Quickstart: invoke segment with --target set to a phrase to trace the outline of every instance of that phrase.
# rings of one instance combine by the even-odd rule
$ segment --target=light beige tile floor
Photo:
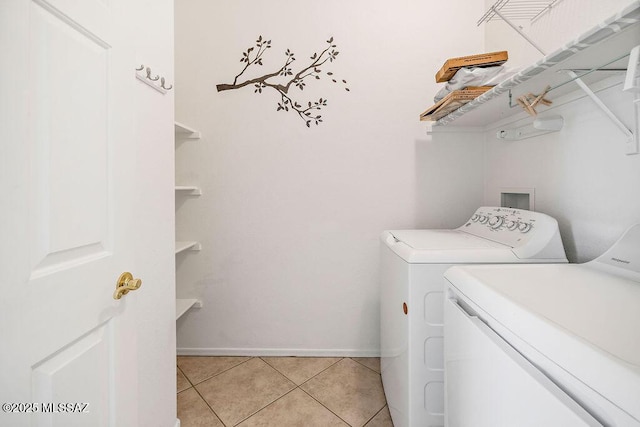
[[[179,356],[177,363],[178,416],[182,427],[362,427],[393,427],[382,388],[379,358],[253,357],[211,357]]]

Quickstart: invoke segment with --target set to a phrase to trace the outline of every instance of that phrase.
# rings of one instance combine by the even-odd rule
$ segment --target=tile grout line
[[[294,381],[289,378],[283,373],[278,370],[260,357],[255,357],[261,360],[264,364],[280,375],[288,381],[292,383],[295,387],[293,388],[297,387],[297,385]]]
[[[211,410],[215,417],[219,420],[222,425],[226,427],[230,427],[222,421],[220,417],[207,401],[196,387],[196,385],[202,384],[204,382],[219,375],[243,364],[254,358],[255,357],[249,357],[248,359],[237,364],[208,378],[196,384],[192,384],[192,388],[194,389],[200,398],[207,406]],[[191,383],[191,381],[185,374],[185,378]],[[177,366],[181,371],[184,375],[184,372]],[[185,391],[187,390],[182,390]]]
[[[338,363],[345,359],[345,357],[340,357],[339,360],[338,360],[329,366],[319,372],[303,382],[299,385],[297,386],[300,387],[318,376],[327,370],[334,366]]]
[[[379,410],[369,419],[363,424],[363,427],[366,427],[367,424],[371,422],[374,418],[384,410],[387,405],[386,401],[385,404],[380,410]]]
[[[212,412],[214,415],[220,422],[223,426],[228,427],[222,420],[220,417],[202,395],[198,389],[194,386],[192,388],[194,389],[200,398],[207,406]]]
[[[185,389],[176,392],[178,394],[189,389],[189,388],[193,388],[193,385],[189,379],[180,368],[176,363],[176,367],[178,371],[182,374],[189,384],[190,386]]]
[[[355,427],[341,417],[312,395],[310,393],[303,389],[299,386],[298,388],[323,407],[333,414],[341,420],[348,426],[351,427]]]
[[[222,371],[216,373],[196,383],[191,382],[191,381],[183,371],[183,373],[187,379],[192,385],[194,387],[203,383],[204,382],[209,380],[221,374],[237,367],[247,362],[252,359],[257,358],[249,356],[247,360],[242,361],[235,365]],[[198,357],[210,357],[208,356],[195,356]]]
[[[345,420],[328,407],[322,402],[320,401],[308,392],[302,388],[302,386],[330,368],[348,357],[342,357],[336,362],[320,372],[298,386],[298,388],[319,404],[337,417],[345,423],[348,427],[354,427],[350,423]]]
[[[379,375],[381,375],[381,373],[362,363],[357,360],[356,361],[353,357],[349,357],[349,359],[353,360],[354,362],[358,363],[363,366],[374,372]]]
[[[368,420],[363,424],[363,427],[367,427],[365,426],[374,418],[387,406],[386,395],[385,396],[385,403],[380,410],[379,410]],[[379,372],[373,369],[357,360],[356,361],[353,357],[349,357],[350,359],[359,364],[372,371],[381,377],[381,372]]]
[[[365,426],[382,411],[387,406],[386,395],[385,396],[385,404],[369,419],[363,424],[363,427],[367,427]],[[350,357],[350,359],[359,364],[372,371],[381,377],[381,372],[379,372],[373,369],[357,360],[356,360],[352,357]]]
[[[288,395],[300,387],[294,387],[281,396],[270,402],[256,411],[246,417],[235,424],[234,424],[230,427],[235,427],[252,417],[256,415],[260,412],[265,409],[272,404],[283,398]]]

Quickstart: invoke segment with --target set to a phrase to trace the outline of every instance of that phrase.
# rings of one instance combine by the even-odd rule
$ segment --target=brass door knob
[[[117,282],[115,292],[114,290],[113,298],[117,300],[121,299],[123,295],[126,295],[129,291],[133,291],[139,289],[142,283],[142,279],[134,279],[132,274],[128,272],[125,272],[120,275]]]

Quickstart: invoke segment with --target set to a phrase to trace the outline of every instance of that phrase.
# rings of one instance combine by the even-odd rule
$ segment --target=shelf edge
[[[179,122],[175,121],[174,124],[174,130],[175,134],[180,136],[180,138],[187,139],[200,139],[202,134],[198,131],[190,127]]]
[[[192,298],[190,299],[176,299],[176,321],[190,309],[196,307],[202,307],[202,302],[197,299]]]
[[[195,241],[178,241],[176,242],[175,253],[177,254],[183,252],[187,250],[200,251],[201,249],[201,245],[199,242]]]

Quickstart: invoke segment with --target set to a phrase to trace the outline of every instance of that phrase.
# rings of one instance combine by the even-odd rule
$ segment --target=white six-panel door
[[[127,270],[137,277],[136,266],[142,261],[133,251],[143,245],[136,238],[135,227],[148,219],[135,214],[145,201],[136,194],[139,176],[135,139],[134,108],[131,98],[135,88],[134,68],[136,60],[128,27],[126,0],[3,0],[0,4],[0,110],[2,121],[0,132],[1,191],[0,282],[0,402],[24,406],[5,407],[0,414],[0,425],[23,426],[134,426],[141,425],[138,410],[138,381],[137,308],[145,296],[145,276],[141,288],[116,301],[113,296],[118,275]]]

